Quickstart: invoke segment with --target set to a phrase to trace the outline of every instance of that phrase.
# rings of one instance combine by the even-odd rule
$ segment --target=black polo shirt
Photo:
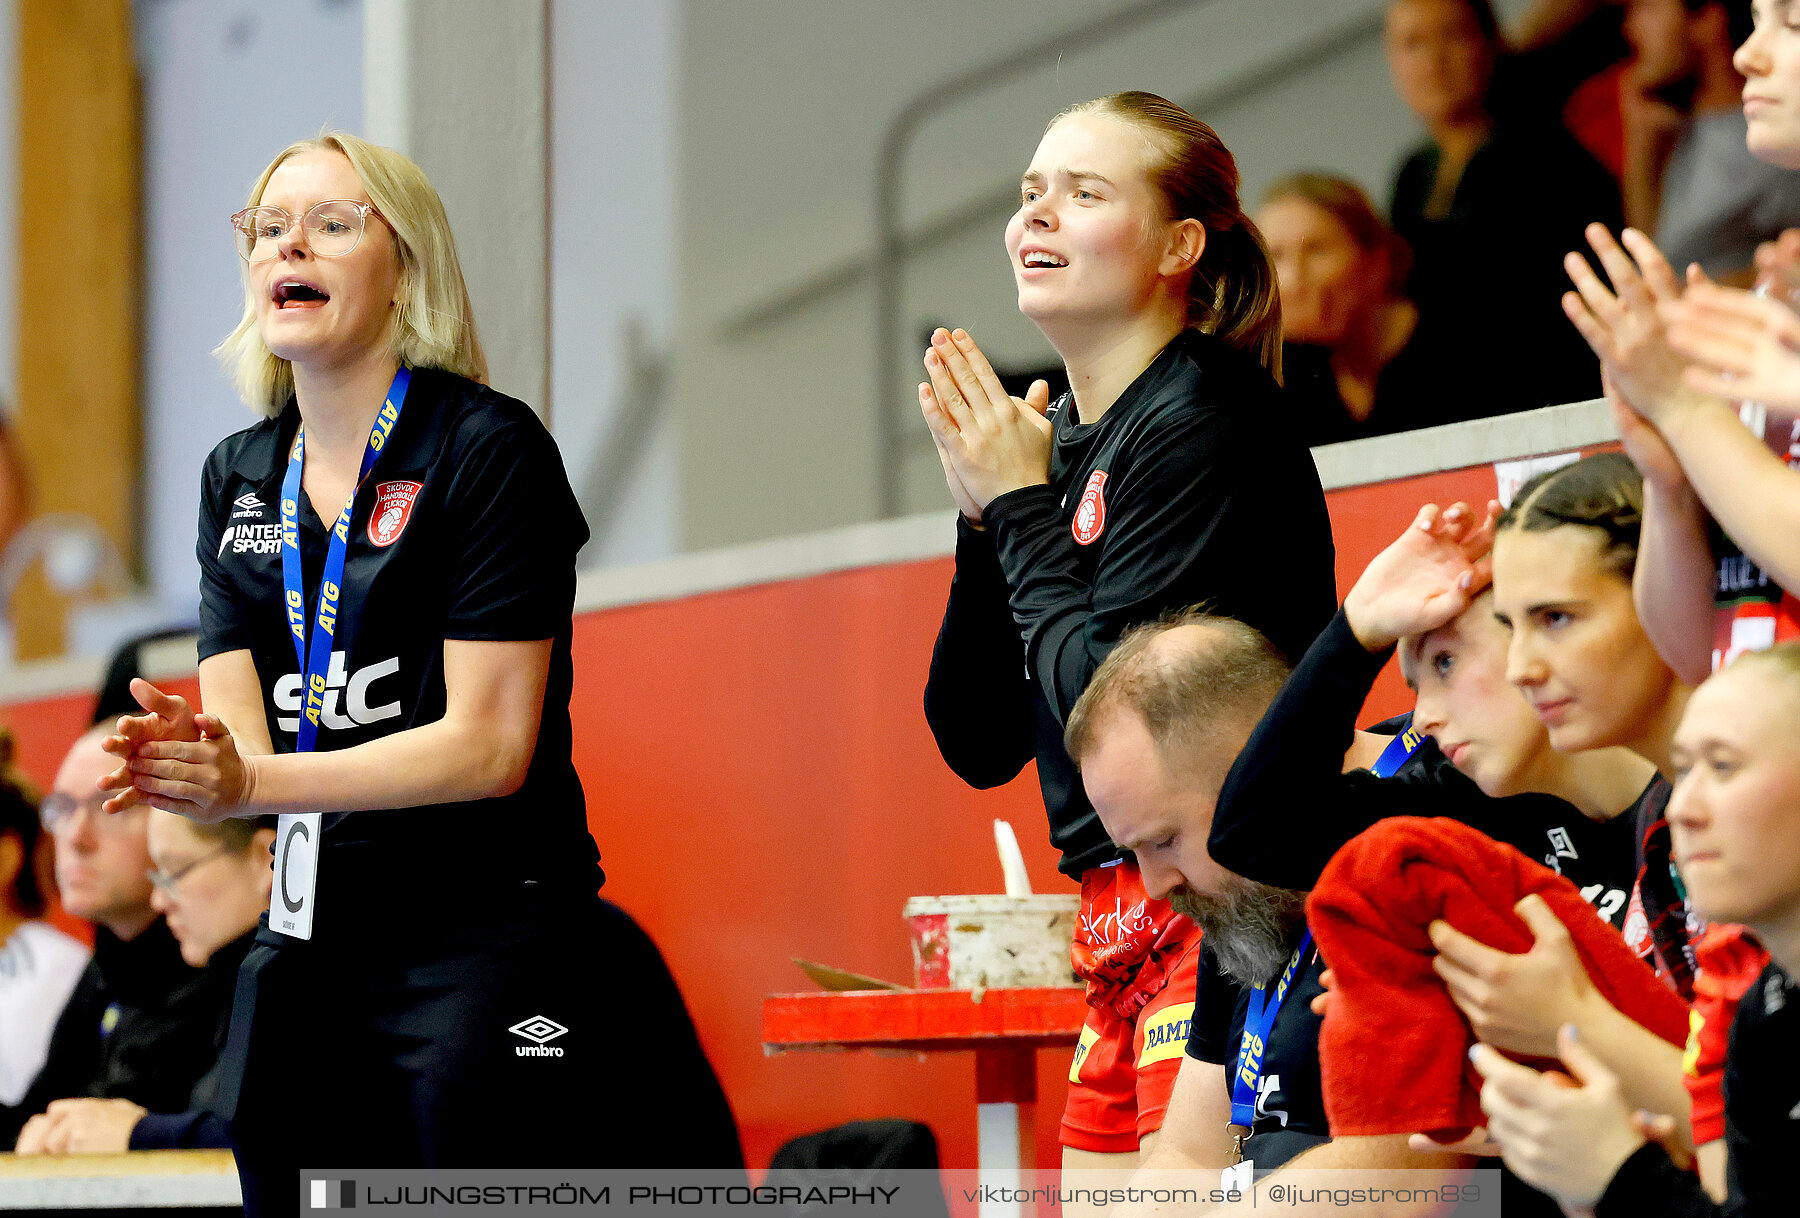
[[[350,526],[340,610],[316,748],[322,752],[346,748],[442,719],[446,703],[442,645],[447,640],[554,642],[537,747],[523,786],[510,796],[443,805],[329,814],[324,818],[318,880],[320,925],[352,911],[388,912],[416,906],[432,892],[467,891],[467,884],[533,880],[572,893],[593,893],[603,879],[571,756],[571,630],[575,555],[589,534],[550,434],[526,405],[446,371],[416,369],[399,419],[358,495]],[[198,547],[202,572],[200,657],[248,649],[254,659],[276,751],[294,751],[301,697],[299,668],[285,613],[280,547],[282,481],[300,414],[291,401],[282,414],[221,441],[204,466]],[[298,513],[309,637],[313,628],[329,528],[302,494]]]

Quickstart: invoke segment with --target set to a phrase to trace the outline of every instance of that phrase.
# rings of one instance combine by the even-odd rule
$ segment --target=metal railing
[[[927,121],[949,106],[1009,81],[1075,45],[1084,50],[1118,38],[1150,22],[1215,2],[1211,0],[1144,0],[991,59],[923,90],[898,110],[881,137],[876,163],[872,246],[758,300],[721,325],[718,334],[728,340],[743,340],[866,279],[874,282],[873,378],[879,516],[887,519],[901,512],[901,477],[909,449],[924,450],[928,443],[920,427],[901,428],[899,402],[912,400],[897,344],[910,337],[903,332],[903,280],[909,260],[1015,208],[1017,185],[1010,181],[907,232],[900,216],[904,164],[912,143]],[[1378,4],[1271,59],[1258,62],[1214,88],[1174,99],[1202,118],[1240,104],[1378,40],[1384,19]]]

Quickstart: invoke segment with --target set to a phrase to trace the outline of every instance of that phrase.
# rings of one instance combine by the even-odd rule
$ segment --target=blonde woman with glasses
[[[295,1212],[302,1167],[660,1165],[670,1155],[656,1096],[628,1115],[597,1102],[567,1120],[569,1098],[613,1094],[620,1069],[611,1021],[629,1011],[658,1031],[659,1053],[699,1055],[685,1011],[614,996],[597,891],[603,879],[571,756],[571,620],[575,555],[589,535],[552,438],[529,407],[492,389],[443,204],[419,168],[400,154],[341,133],[293,144],[268,165],[233,224],[243,267],[245,313],[218,353],[262,422],[219,443],[204,469],[198,553],[201,565],[200,713],[142,682],[133,687],[147,713],[120,721],[110,809],[144,803],[203,822],[278,813],[272,910],[242,968],[219,1105],[231,1123],[249,1213]]]

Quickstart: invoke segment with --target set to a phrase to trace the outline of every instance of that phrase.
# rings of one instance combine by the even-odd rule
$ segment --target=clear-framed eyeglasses
[[[231,846],[221,846],[215,850],[205,853],[170,872],[166,872],[155,868],[150,869],[145,873],[153,886],[171,897],[178,896],[177,888],[182,879],[201,865],[231,852]]]
[[[91,812],[96,828],[101,831],[122,831],[131,826],[141,831],[140,818],[131,815],[140,805],[120,813],[108,815],[100,807],[108,797],[105,792],[98,792],[81,799],[61,792],[54,792],[45,796],[39,806],[40,821],[44,829],[54,836],[67,831],[72,825],[76,814],[84,808]]]
[[[326,200],[313,205],[298,220],[284,208],[260,206],[243,209],[231,216],[239,256],[247,262],[258,263],[274,258],[279,252],[281,243],[298,224],[310,252],[325,257],[341,257],[353,251],[363,235],[368,215],[383,218],[373,204],[349,200]]]

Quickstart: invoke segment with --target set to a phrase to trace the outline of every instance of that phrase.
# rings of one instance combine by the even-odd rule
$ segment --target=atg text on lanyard
[[[1235,1164],[1222,1175],[1223,1185],[1248,1191],[1254,1165],[1243,1158],[1244,1145],[1251,1135],[1257,1115],[1265,1056],[1277,1016],[1313,943],[1311,932],[1307,929],[1270,995],[1268,986],[1259,986],[1250,994],[1232,1087],[1230,1132],[1234,1143]],[[1420,747],[1423,738],[1411,725],[1410,716],[1400,732],[1384,749],[1371,770],[1378,777],[1391,778]]]
[[[282,564],[285,610],[300,670],[303,702],[298,724],[296,752],[309,752],[315,749],[336,630],[342,610],[342,587],[351,520],[357,496],[399,418],[410,383],[410,369],[399,368],[371,430],[356,483],[331,528],[312,631],[308,640],[298,518],[304,464],[305,428],[301,424],[292,444],[282,488]],[[270,927],[290,936],[309,940],[313,928],[321,814],[316,813],[284,814],[279,819],[275,870],[276,882],[270,913]]]
[[[1272,1002],[1268,986],[1258,986],[1250,994],[1232,1087],[1231,1128],[1237,1158],[1241,1161],[1243,1146],[1254,1126],[1266,1052],[1276,1018],[1297,974],[1313,945],[1310,928],[1304,934],[1273,989]]]

